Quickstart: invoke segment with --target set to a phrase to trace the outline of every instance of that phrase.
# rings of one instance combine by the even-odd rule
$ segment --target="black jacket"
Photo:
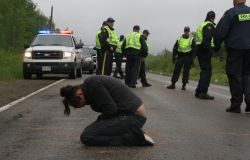
[[[226,11],[224,15],[219,22],[216,28],[215,35],[216,48],[219,50],[220,46],[223,41],[225,41],[225,44],[226,48],[241,49],[250,49],[250,20],[240,22],[239,19],[238,15],[243,14],[250,14],[250,7],[247,6],[243,4],[240,4]]]
[[[189,55],[193,57],[195,57],[195,53],[196,45],[195,40],[193,39],[191,47],[192,48],[191,52],[186,53],[178,52],[178,48],[179,46],[178,39],[176,42],[173,48],[173,57],[176,57],[178,55],[185,55],[183,54],[188,55]],[[185,35],[182,35],[182,37],[187,39],[190,37],[186,37]]]
[[[146,58],[148,56],[148,52],[147,39],[145,36],[141,35],[141,39],[142,37],[145,41],[146,45],[147,48],[142,49],[144,48],[142,47],[140,55],[142,56],[140,57]]]
[[[93,76],[86,79],[85,80],[82,86],[83,93],[84,93],[87,104],[91,106],[91,107],[94,111],[102,113],[102,117],[105,118],[110,118],[115,116],[119,114],[128,114],[135,113],[137,110],[142,104],[142,100],[136,95],[126,86],[120,81],[108,76]]]

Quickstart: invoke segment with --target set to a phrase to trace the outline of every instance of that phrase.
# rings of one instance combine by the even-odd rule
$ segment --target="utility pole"
[[[50,30],[54,29],[52,28],[53,26],[52,27],[53,19],[53,5],[51,8],[51,14],[50,18],[49,25]]]

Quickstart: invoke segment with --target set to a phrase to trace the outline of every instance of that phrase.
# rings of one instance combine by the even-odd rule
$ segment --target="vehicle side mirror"
[[[82,48],[84,46],[82,45],[84,44],[80,43],[76,45],[75,48],[78,49]]]
[[[30,45],[26,44],[24,44],[24,49],[26,49],[30,47]]]

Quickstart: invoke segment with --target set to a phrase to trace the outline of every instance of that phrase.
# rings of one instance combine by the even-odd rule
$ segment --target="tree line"
[[[37,33],[39,28],[49,27],[49,18],[45,16],[44,15],[31,0],[0,0],[0,49],[9,50],[17,50],[23,48],[24,43],[25,44],[29,44]]]

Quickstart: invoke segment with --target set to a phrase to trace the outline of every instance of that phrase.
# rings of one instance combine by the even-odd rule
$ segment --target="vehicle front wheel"
[[[27,73],[23,73],[23,78],[26,79],[31,79],[32,75],[32,74]]]
[[[69,78],[72,79],[76,79],[77,74],[77,70],[75,64],[74,67],[72,71],[69,75]]]
[[[78,68],[80,69],[77,69],[77,77],[81,78],[83,73],[82,72],[82,68]]]

